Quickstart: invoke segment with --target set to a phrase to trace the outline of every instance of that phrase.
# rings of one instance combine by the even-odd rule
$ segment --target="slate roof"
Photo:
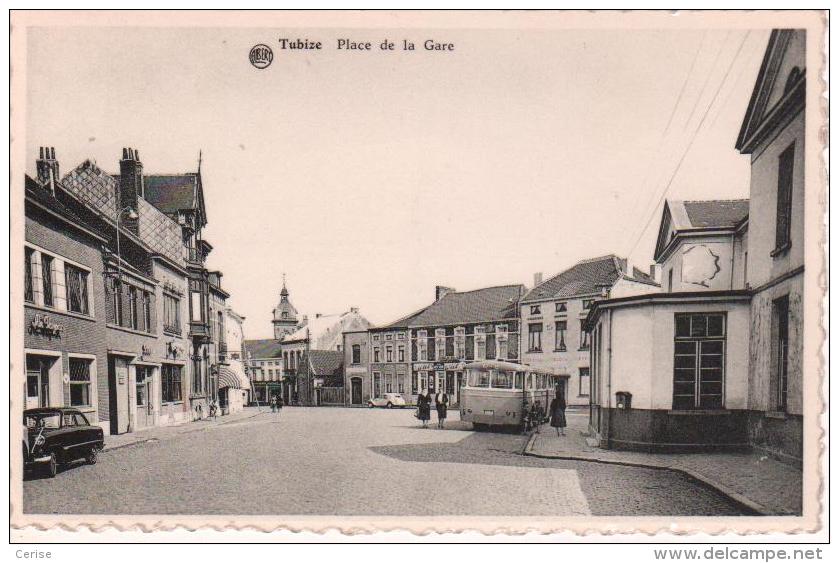
[[[523,285],[518,284],[512,285],[491,287],[465,292],[451,292],[427,307],[408,317],[402,318],[388,326],[393,328],[400,327],[416,327],[450,325],[464,323],[471,323],[495,320],[516,318],[518,311],[518,302],[525,290]]]
[[[587,295],[600,293],[603,287],[610,288],[624,273],[621,266],[626,262],[614,255],[600,257],[581,261],[572,267],[545,281],[528,292],[521,301],[523,302],[557,298],[569,298],[581,295]]]
[[[282,357],[281,343],[274,339],[256,339],[252,340],[244,340],[243,345],[245,358],[254,360],[266,358],[278,358]],[[250,353],[250,358],[247,357]]]
[[[197,197],[197,174],[192,173],[184,174],[162,175],[150,175],[144,176],[144,198],[160,210],[169,215],[176,215],[178,210],[195,209],[199,204]]]
[[[86,160],[62,178],[61,185],[84,204],[102,214],[111,222],[116,213],[116,194],[118,190],[118,180],[105,172],[90,160]],[[163,255],[176,264],[183,265],[184,259],[184,250],[181,229],[179,225],[156,207],[139,197],[137,211],[139,215],[138,228],[138,236],[153,252]]]
[[[319,350],[309,350],[307,354],[312,370],[313,375],[327,377],[325,376],[342,375],[343,361],[343,353],[339,351]]]
[[[312,349],[323,350],[335,350],[343,341],[343,333],[347,331],[363,330],[370,327],[369,321],[356,311],[352,310],[341,314],[325,315],[308,319],[307,323],[292,333],[287,335],[283,339],[284,343],[304,342],[308,336]]]
[[[690,224],[694,228],[733,227],[740,223],[749,214],[749,199],[735,199],[728,200],[684,201],[683,204]]]

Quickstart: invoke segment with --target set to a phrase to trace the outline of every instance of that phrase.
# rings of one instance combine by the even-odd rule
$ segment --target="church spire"
[[[283,282],[281,292],[280,291],[281,300],[286,300],[289,294],[289,293],[286,286],[286,274],[284,273],[282,274]]]

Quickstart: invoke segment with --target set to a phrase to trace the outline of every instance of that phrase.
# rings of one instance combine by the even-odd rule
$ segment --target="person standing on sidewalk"
[[[271,408],[271,412],[276,414],[277,410],[277,403],[276,396],[272,396],[270,402]]]
[[[437,428],[439,429],[443,429],[447,415],[447,409],[449,402],[448,396],[445,392],[441,391],[435,395],[435,403],[438,417]]]
[[[565,436],[565,428],[567,425],[565,413],[566,407],[566,402],[562,388],[557,385],[555,398],[551,401],[549,412],[551,419],[550,423],[552,427],[556,428],[557,432],[557,436]]]
[[[278,414],[282,412],[282,410],[284,402],[282,396],[277,396],[276,399],[277,412]]]
[[[427,428],[430,417],[430,405],[431,399],[427,389],[423,389],[417,398],[417,417],[422,423],[422,428]]]

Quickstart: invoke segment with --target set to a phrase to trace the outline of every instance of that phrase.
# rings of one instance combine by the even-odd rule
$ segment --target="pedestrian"
[[[276,403],[277,411],[278,414],[282,412],[282,410],[284,403],[282,396],[277,395],[276,399]]]
[[[557,432],[557,436],[565,436],[565,428],[567,425],[565,413],[566,407],[566,400],[562,388],[558,386],[556,390],[556,395],[550,405],[549,413],[551,418],[550,423],[552,427],[556,428]]]
[[[423,388],[417,399],[417,417],[422,423],[422,428],[427,428],[430,417],[430,406],[431,398],[427,389]]]
[[[276,397],[272,396],[270,402],[271,410],[272,414],[277,412],[277,406]]]
[[[540,428],[543,422],[544,415],[540,400],[536,400],[534,404],[531,407],[529,416],[530,422],[536,433],[540,433]]]
[[[447,410],[449,402],[448,396],[445,392],[441,391],[435,395],[435,402],[438,418],[437,426],[439,429],[443,429],[447,415]]]

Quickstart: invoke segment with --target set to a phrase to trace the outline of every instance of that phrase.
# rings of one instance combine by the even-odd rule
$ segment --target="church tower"
[[[273,317],[272,322],[274,330],[274,339],[281,340],[286,334],[290,334],[296,330],[298,322],[297,315],[297,311],[289,300],[289,293],[286,287],[285,274],[283,274],[283,285],[280,294],[280,301],[273,311]]]

